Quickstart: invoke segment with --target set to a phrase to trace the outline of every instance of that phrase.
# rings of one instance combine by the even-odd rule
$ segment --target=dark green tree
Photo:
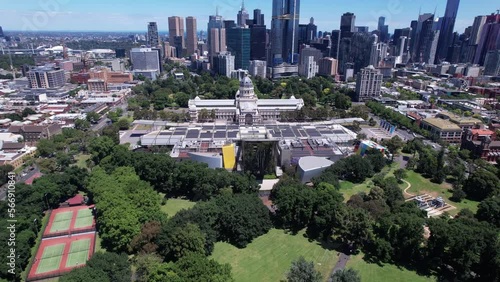
[[[339,270],[332,274],[331,278],[331,282],[361,282],[361,278],[358,271],[355,270],[351,268],[346,268],[348,269],[343,269]]]
[[[314,268],[313,262],[309,262],[304,259],[304,257],[299,257],[297,260],[293,261],[291,266],[287,274],[287,282],[319,282],[323,280],[321,273]]]
[[[479,220],[488,222],[497,227],[500,228],[500,197],[496,196],[498,197],[494,197],[488,198],[482,201],[479,205],[478,210],[476,214],[476,218]]]

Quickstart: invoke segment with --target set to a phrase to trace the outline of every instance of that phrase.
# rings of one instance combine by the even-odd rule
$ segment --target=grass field
[[[351,257],[347,264],[347,268],[352,268],[359,271],[361,277],[361,281],[380,282],[384,282],[388,281],[395,282],[405,282],[409,281],[414,282],[427,282],[436,281],[435,277],[430,277],[422,276],[418,275],[415,271],[411,271],[391,264],[386,264],[380,265],[373,263],[368,263],[362,259],[363,254],[359,254]]]
[[[336,251],[325,249],[316,242],[310,242],[304,236],[304,231],[300,232],[296,235],[287,234],[282,230],[272,229],[266,234],[257,238],[244,249],[239,249],[227,243],[219,242],[215,244],[214,252],[211,257],[221,263],[229,263],[232,267],[232,272],[236,282],[252,282],[256,281],[263,282],[275,282],[285,278],[286,273],[291,266],[291,262],[302,256],[309,261],[313,261],[316,269],[322,273],[325,280],[336,263],[338,258]]]
[[[89,158],[90,160],[91,155],[83,154],[79,154],[74,157],[76,161],[76,163],[75,165],[80,168],[87,168],[87,164],[86,162]]]
[[[90,245],[90,239],[85,239],[83,240],[75,241],[71,243],[70,249],[70,253],[68,255],[66,263],[66,267],[71,267],[79,265],[84,263],[87,262]]]
[[[161,206],[161,210],[165,213],[170,217],[174,216],[177,212],[183,209],[189,209],[193,207],[196,203],[188,200],[172,198],[173,199],[168,199],[165,205]]]
[[[371,178],[367,179],[362,183],[358,184],[356,184],[347,181],[341,182],[341,187],[339,191],[339,192],[343,194],[344,198],[344,201],[349,201],[350,197],[361,192],[363,192],[368,193],[371,188],[373,185]],[[394,176],[393,172],[399,168],[399,164],[395,162],[389,166],[386,166],[382,171],[382,173],[386,173],[386,177],[389,177]]]
[[[456,207],[457,209],[452,210],[449,212],[452,216],[457,213],[462,209],[467,208],[475,213],[477,210],[479,202],[469,200],[465,199],[458,203],[451,201],[452,193],[450,190],[452,185],[446,183],[440,184],[436,184],[425,178],[419,174],[413,171],[407,171],[407,176],[406,180],[412,184],[412,187],[408,191],[409,193],[416,194],[422,194],[426,193],[434,197],[440,196],[444,198],[447,203]]]
[[[45,247],[44,251],[43,252],[42,257],[36,271],[36,274],[50,272],[59,269],[62,256],[64,250],[65,244],[56,244],[58,245],[49,246]]]
[[[77,216],[74,226],[74,228],[80,228],[92,226],[93,221],[93,217],[92,212],[90,209],[81,209],[83,210],[79,210]]]
[[[106,252],[106,249],[102,247],[101,243],[102,241],[102,240],[99,235],[99,233],[96,233],[95,244],[95,254],[96,252],[100,252],[102,253]]]

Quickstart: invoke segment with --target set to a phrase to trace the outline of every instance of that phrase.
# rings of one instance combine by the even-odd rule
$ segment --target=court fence
[[[47,273],[43,273],[30,276],[28,273],[28,277],[26,281],[35,281],[44,279],[48,279],[58,277],[68,273],[73,270],[79,268],[83,267],[87,264],[81,264],[83,265],[78,265],[73,267],[70,269],[60,270],[52,271]]]

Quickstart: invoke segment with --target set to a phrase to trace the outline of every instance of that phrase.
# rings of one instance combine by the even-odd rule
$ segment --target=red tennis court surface
[[[89,258],[90,259],[94,252],[95,248],[95,242],[96,232],[90,232],[74,235],[70,235],[61,237],[47,238],[42,240],[35,257],[35,260],[30,270],[27,281],[31,281],[55,277],[60,276],[70,271],[75,268],[84,266]],[[62,252],[54,251],[54,249],[62,248],[61,245],[64,245]],[[76,256],[77,261],[74,260]]]
[[[50,237],[61,236],[78,233],[86,232],[95,231],[95,220],[92,214],[91,209],[95,206],[80,206],[61,208],[53,210],[50,216],[49,222],[45,229],[43,236],[45,238]]]

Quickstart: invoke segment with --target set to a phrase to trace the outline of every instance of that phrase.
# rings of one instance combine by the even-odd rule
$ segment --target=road
[[[40,171],[39,168],[35,165],[33,170],[30,170],[29,167],[25,168],[22,172],[23,173],[27,173],[23,176],[19,176],[19,174],[16,178],[16,183],[23,183],[37,173],[41,172]],[[2,200],[2,201],[6,199],[6,193],[8,186],[8,184],[6,184],[1,187],[0,188],[0,200]]]
[[[102,117],[97,124],[92,125],[91,128],[92,131],[99,131],[109,124],[111,121],[108,117],[107,119],[107,115],[103,115]],[[111,111],[113,111],[119,108],[121,108],[123,111],[122,117],[126,117],[128,113],[127,108],[128,108],[128,104],[129,103],[125,102],[118,105],[114,106],[109,109]]]
[[[345,268],[347,263],[350,258],[350,256],[345,254],[341,252],[339,256],[338,260],[330,275],[330,277],[327,282],[331,282],[332,281],[331,277],[336,271],[341,270]]]
[[[98,123],[91,126],[91,130],[94,131],[99,131],[107,125],[112,120],[108,119],[110,118],[104,117],[100,119]]]

